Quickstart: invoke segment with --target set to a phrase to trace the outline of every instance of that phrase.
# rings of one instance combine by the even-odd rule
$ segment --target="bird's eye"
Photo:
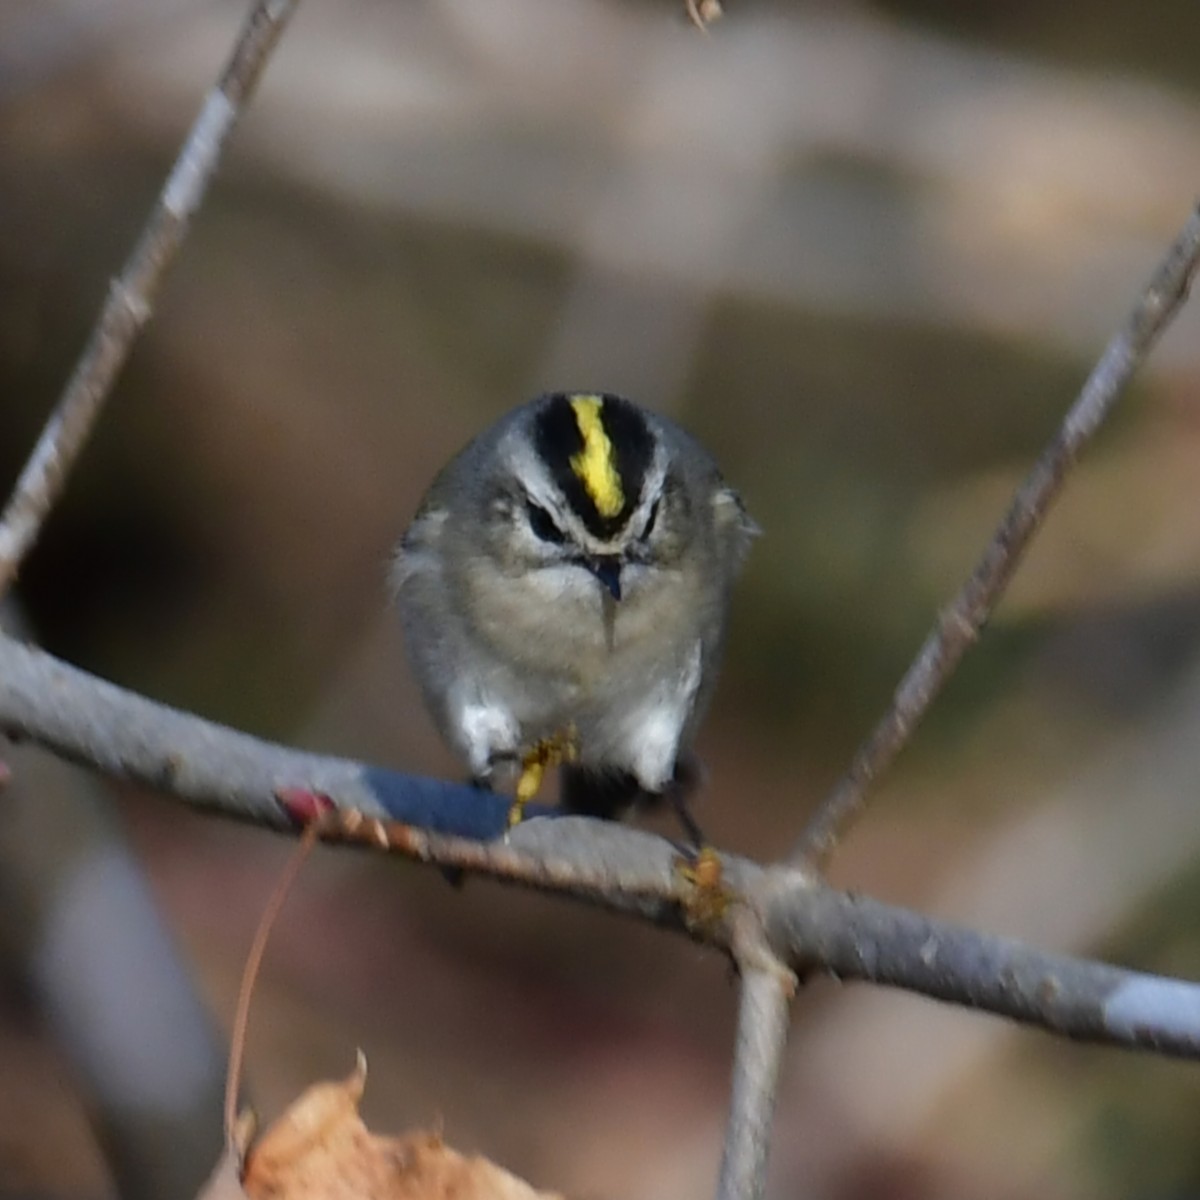
[[[650,510],[645,526],[641,535],[642,540],[648,540],[650,537],[655,527],[659,513],[660,502],[656,499]]]
[[[530,500],[527,504],[527,516],[531,530],[541,540],[555,544],[562,544],[565,540],[565,535],[546,510]]]

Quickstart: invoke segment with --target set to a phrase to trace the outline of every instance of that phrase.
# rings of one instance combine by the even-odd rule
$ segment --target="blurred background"
[[[1194,201],[1200,179],[1200,77],[1194,0],[1045,5],[1022,0],[730,3],[708,37],[670,0],[307,0],[283,41],[97,434],[20,580],[26,615],[48,649],[119,683],[268,737],[428,773],[458,775],[420,706],[383,589],[388,554],[439,463],[506,408],[546,388],[618,390],[674,416],[708,442],[764,529],[738,594],[726,671],[698,747],[710,774],[696,814],[718,846],[764,858],[782,855],[867,728]],[[1200,521],[1200,305],[1192,303],[1080,467],[995,621],[835,862],[836,883],[1050,948],[1194,978],[1200,970]],[[363,1112],[380,1132],[436,1124],[451,1143],[573,1197],[690,1199],[711,1193],[722,1138],[736,990],[724,964],[679,939],[475,880],[456,892],[436,873],[350,851],[317,852],[272,938],[251,1019],[248,1086],[268,1118],[313,1080],[347,1073],[360,1046],[372,1066]],[[167,1074],[155,1121],[191,1079],[211,1114],[220,1044],[169,965],[173,937],[217,1031],[227,1028],[251,932],[291,844],[129,791],[114,795],[24,752],[0,847],[0,1194],[100,1198],[129,1176],[114,1146],[112,1078],[139,1055]],[[780,1197],[1179,1197],[1200,1194],[1197,1068],[1081,1046],[899,994],[818,981],[799,997],[777,1122],[770,1194]],[[0,486],[11,485],[249,5],[226,0],[8,0],[0,9]],[[98,1062],[77,1048],[112,971],[158,1015]],[[63,896],[64,856],[95,865],[85,834],[100,811],[107,879],[137,912],[151,896],[163,923]],[[153,1127],[147,1155],[185,1158],[182,1133]],[[45,950],[69,909],[74,937]]]

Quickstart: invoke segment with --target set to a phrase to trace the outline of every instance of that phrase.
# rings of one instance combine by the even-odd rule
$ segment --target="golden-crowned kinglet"
[[[519,774],[514,824],[549,762],[563,762],[562,801],[570,810],[612,817],[637,799],[676,793],[685,753],[716,679],[732,584],[757,528],[707,452],[680,427],[615,395],[555,393],[522,405],[471,441],[436,477],[398,548],[392,576],[412,664],[437,726],[481,786]]]

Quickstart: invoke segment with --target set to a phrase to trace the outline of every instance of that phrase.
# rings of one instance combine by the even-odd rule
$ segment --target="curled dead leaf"
[[[365,1061],[361,1055],[356,1069],[345,1081],[316,1084],[305,1092],[264,1134],[248,1152],[241,1186],[249,1200],[482,1200],[562,1200],[553,1194],[540,1192],[484,1158],[463,1156],[443,1143],[439,1134],[421,1130],[395,1138],[370,1133],[357,1112],[366,1081]],[[219,1193],[204,1196],[201,1200],[241,1200],[241,1193]]]

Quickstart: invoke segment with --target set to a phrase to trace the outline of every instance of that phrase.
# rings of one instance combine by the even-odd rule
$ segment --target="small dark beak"
[[[586,560],[586,564],[589,569],[606,589],[614,600],[619,601],[622,596],[620,572],[621,568],[620,559],[614,556],[605,556]]]

